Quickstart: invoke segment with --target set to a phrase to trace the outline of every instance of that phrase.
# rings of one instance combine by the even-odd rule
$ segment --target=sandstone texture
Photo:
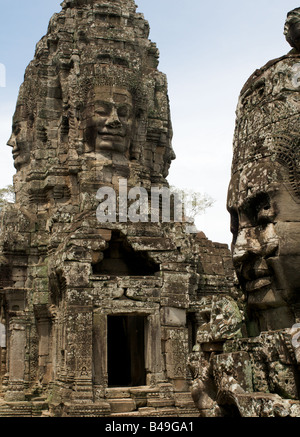
[[[159,51],[149,39],[149,25],[132,0],[64,0],[61,12],[51,18],[46,36],[37,44],[34,58],[27,68],[16,106],[10,140],[16,173],[14,179],[15,203],[6,205],[1,212],[0,265],[0,417],[114,417],[118,416],[195,417],[299,417],[300,313],[299,299],[300,269],[299,101],[300,53],[300,8],[288,13],[284,32],[293,49],[286,55],[271,61],[251,76],[241,92],[238,104],[231,177],[227,206],[231,215],[232,255],[226,245],[210,242],[202,232],[189,233],[192,224],[187,219],[177,220],[177,209],[171,204],[166,212],[163,196],[150,197],[154,188],[168,191],[167,173],[175,154],[172,147],[172,129],[166,76],[158,70]]]
[[[221,348],[225,338],[240,337],[243,323],[230,253],[227,246],[209,241],[203,233],[188,235],[184,222],[144,221],[132,222],[119,213],[110,221],[101,222],[96,214],[100,199],[98,189],[107,187],[114,191],[120,200],[120,181],[126,181],[127,188],[141,187],[149,194],[152,187],[167,188],[168,169],[175,156],[171,143],[172,135],[166,76],[157,70],[159,54],[156,45],[148,39],[149,25],[132,0],[66,1],[62,2],[62,11],[51,18],[47,34],[37,45],[34,59],[27,68],[14,113],[12,135],[10,139],[16,172],[14,183],[16,202],[7,206],[1,213],[1,288],[0,292],[1,326],[0,416],[88,417],[115,416],[199,416],[191,395],[192,378],[188,366],[188,357],[199,335],[207,350]]]
[[[300,417],[299,359],[300,301],[299,297],[300,275],[300,212],[299,169],[300,147],[299,139],[300,65],[300,9],[296,8],[288,14],[284,30],[287,40],[293,48],[287,55],[271,61],[252,75],[243,88],[238,101],[231,179],[228,192],[228,209],[231,215],[231,228],[233,236],[232,249],[233,262],[244,299],[245,306],[243,313],[247,332],[240,335],[239,325],[240,315],[232,304],[225,321],[230,322],[223,332],[233,332],[218,350],[205,350],[203,326],[198,329],[198,343],[190,357],[190,366],[194,375],[193,396],[202,416],[263,417]],[[215,303],[224,309],[227,305],[217,295]],[[217,318],[209,322],[215,328]]]

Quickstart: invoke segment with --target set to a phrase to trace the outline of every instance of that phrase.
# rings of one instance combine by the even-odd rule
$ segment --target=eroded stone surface
[[[240,333],[242,321],[235,299],[240,295],[234,285],[233,267],[227,246],[210,242],[202,233],[191,235],[185,233],[185,223],[99,222],[95,213],[100,202],[96,195],[100,187],[113,188],[118,193],[120,179],[126,180],[129,188],[140,186],[149,191],[152,186],[168,186],[166,179],[171,161],[175,158],[171,143],[172,134],[166,78],[158,69],[158,49],[148,38],[149,25],[132,0],[96,1],[64,0],[61,12],[51,18],[47,34],[37,45],[34,59],[27,68],[14,115],[12,136],[9,140],[17,172],[14,179],[16,203],[3,210],[1,229],[1,322],[6,328],[6,347],[1,347],[1,394],[0,415],[85,416],[131,415],[174,416],[200,415],[191,399],[188,355],[196,342],[196,331],[206,317],[203,306],[207,305],[211,325],[207,330],[206,346],[209,350],[219,338],[214,323],[216,319],[226,338],[232,338],[225,322],[227,316],[233,333]],[[224,296],[224,313],[213,296]]]
[[[299,389],[299,328],[300,244],[299,137],[299,112],[300,92],[298,79],[300,63],[299,46],[299,7],[288,14],[284,32],[293,49],[285,56],[271,61],[252,75],[243,88],[238,101],[231,179],[228,194],[228,209],[231,215],[231,229],[233,234],[232,251],[234,265],[243,294],[245,305],[241,315],[245,317],[247,332],[240,325],[241,319],[233,304],[228,311],[228,304],[221,303],[219,295],[214,297],[221,314],[219,318],[224,331],[232,335],[220,335],[214,348],[206,344],[206,338],[212,337],[217,320],[210,315],[208,322],[199,328],[197,337],[198,343],[190,357],[190,367],[194,376],[192,395],[202,416],[282,417],[300,417]]]
[[[187,234],[184,222],[99,222],[97,192],[100,187],[110,187],[119,194],[120,180],[126,180],[128,188],[140,186],[149,191],[153,186],[166,187],[169,165],[175,157],[171,143],[172,134],[166,78],[158,69],[158,49],[148,38],[149,26],[132,0],[104,1],[64,0],[61,12],[51,18],[47,35],[37,45],[35,57],[28,67],[20,90],[10,139],[16,170],[14,181],[17,202],[3,210],[1,229],[1,336],[0,359],[1,393],[0,416],[194,416],[300,417],[299,398],[299,136],[299,75],[300,57],[297,43],[298,9],[289,14],[284,33],[294,49],[289,54],[273,61],[254,73],[244,86],[238,103],[232,172],[228,198],[228,208],[232,216],[234,274],[231,256],[227,246],[209,241],[203,233]]]

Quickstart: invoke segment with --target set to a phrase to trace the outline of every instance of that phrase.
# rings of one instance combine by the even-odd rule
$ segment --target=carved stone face
[[[133,115],[133,104],[131,94],[126,90],[121,88],[111,87],[96,87],[94,91],[93,108],[87,120],[87,139],[90,148],[96,152],[107,151],[112,151],[121,153],[125,153],[129,148],[132,133]]]
[[[255,313],[261,330],[278,329],[292,326],[295,320],[290,306],[300,300],[300,206],[288,183],[289,176],[287,168],[276,162],[270,156],[246,164],[241,172],[233,174],[228,193],[228,209],[231,215],[231,228],[233,235],[232,249],[234,266],[246,297],[249,310]]]
[[[14,162],[14,167],[18,170],[24,165],[28,163],[30,158],[29,147],[27,136],[27,121],[22,121],[13,123],[12,134],[6,145],[13,147],[12,151]]]
[[[295,48],[299,51],[300,47],[300,8],[297,8],[292,11],[288,13],[287,19],[285,25],[284,33],[286,37],[287,40],[291,46]]]

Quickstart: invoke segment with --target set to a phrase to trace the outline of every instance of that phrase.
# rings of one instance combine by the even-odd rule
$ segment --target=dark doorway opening
[[[189,352],[192,352],[194,346],[196,345],[197,341],[197,322],[195,313],[188,313],[187,316],[188,339]]]
[[[93,275],[125,276],[152,276],[160,270],[159,265],[150,260],[146,252],[135,252],[128,243],[124,235],[117,231],[113,231],[109,246],[103,253],[104,259],[100,262],[92,264]]]
[[[145,344],[144,340],[145,330],[145,316],[123,316],[108,316],[107,344],[108,348],[108,387],[115,387],[141,386],[146,384],[145,357]]]

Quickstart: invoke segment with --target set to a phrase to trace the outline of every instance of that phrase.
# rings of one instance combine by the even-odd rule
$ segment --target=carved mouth
[[[245,289],[248,293],[252,293],[266,288],[266,287],[270,287],[272,283],[272,279],[273,275],[265,259],[260,258],[246,264],[242,266],[241,273],[242,283],[243,281]]]
[[[116,137],[123,138],[125,135],[123,133],[119,132],[112,133],[106,132],[98,132],[98,135],[101,136],[102,139],[106,139],[111,140],[113,138],[118,138]]]
[[[261,277],[256,279],[252,281],[247,281],[245,287],[247,292],[254,292],[262,289],[266,287],[268,287],[272,284],[271,277],[269,276],[265,277]]]

